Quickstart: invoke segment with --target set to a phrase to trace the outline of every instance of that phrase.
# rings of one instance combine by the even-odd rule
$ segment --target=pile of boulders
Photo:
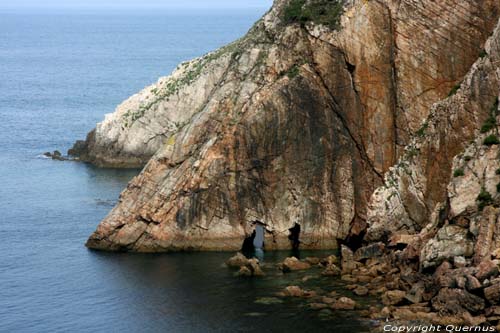
[[[474,267],[465,258],[455,257],[451,261],[445,260],[432,272],[420,272],[414,262],[401,260],[408,259],[408,252],[414,250],[410,248],[403,250],[388,250],[380,243],[361,248],[354,253],[348,248],[342,245],[342,274],[341,279],[351,284],[346,287],[358,295],[377,294],[381,296],[382,306],[370,308],[370,315],[372,319],[405,321],[417,320],[437,325],[448,325],[491,326],[499,328],[500,320],[500,261],[496,259],[486,258]]]

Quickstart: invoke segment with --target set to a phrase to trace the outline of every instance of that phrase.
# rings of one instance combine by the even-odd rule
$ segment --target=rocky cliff
[[[296,221],[302,225],[302,248],[333,248],[339,240],[351,242],[361,239],[369,222],[368,240],[389,239],[393,232],[419,233],[431,220],[438,204],[446,199],[446,185],[450,178],[453,159],[477,133],[482,123],[488,119],[498,91],[496,68],[496,37],[485,43],[497,24],[500,4],[496,1],[391,1],[327,1],[277,0],[270,11],[240,40],[206,56],[181,64],[172,74],[127,100],[72,149],[71,153],[99,166],[145,167],[121,195],[119,202],[89,239],[88,247],[110,250],[149,251],[238,249],[252,228],[249,222],[258,219],[267,223],[266,248],[288,248],[287,231]],[[432,106],[451,92],[452,97]]]

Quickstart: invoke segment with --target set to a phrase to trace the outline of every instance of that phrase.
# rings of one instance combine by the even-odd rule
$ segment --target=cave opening
[[[300,245],[300,237],[301,227],[299,223],[295,223],[294,226],[288,229],[289,230],[289,234],[288,239],[290,240],[292,248],[294,251],[298,250]]]
[[[242,248],[241,250],[245,255],[250,256],[254,255],[257,252],[262,252],[264,248],[265,228],[265,224],[257,220],[252,222],[254,226],[254,230],[252,231],[251,235],[245,238],[243,242]]]

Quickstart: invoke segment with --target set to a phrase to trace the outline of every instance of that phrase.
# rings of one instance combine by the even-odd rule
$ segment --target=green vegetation
[[[495,134],[491,134],[484,139],[483,144],[488,146],[493,145],[499,144],[500,142],[498,138]]]
[[[426,121],[421,127],[421,128],[417,130],[416,135],[420,137],[426,136],[425,135],[426,131],[428,127],[428,123]]]
[[[498,108],[498,96],[495,101],[490,110],[490,115],[483,124],[480,131],[483,133],[489,132],[492,129],[496,128],[496,119]]]
[[[497,192],[498,194],[500,191],[500,184],[499,182],[496,186]]]
[[[295,64],[286,72],[286,75],[291,79],[295,78],[299,73],[300,72],[300,68],[299,65]]]
[[[453,174],[453,177],[459,177],[464,176],[464,171],[461,167],[460,169],[456,169]]]
[[[500,168],[496,169],[495,173],[496,175],[500,175]]]
[[[480,53],[479,56],[481,58],[483,58],[487,56],[488,55],[486,51],[486,50],[483,49]]]
[[[464,155],[464,160],[467,162],[471,160],[473,158],[470,156],[466,155],[465,157]]]
[[[498,113],[499,100],[497,96],[495,100],[495,101],[490,110],[490,113],[493,115],[497,115]]]
[[[455,85],[451,90],[448,95],[448,97],[450,97],[456,94],[459,89],[460,89],[461,85],[461,83],[459,83]]]
[[[483,124],[480,130],[481,133],[486,133],[490,131],[492,129],[496,127],[496,119],[494,116],[490,115]]]
[[[308,2],[305,0],[291,0],[288,6],[284,10],[283,20],[286,24],[299,23],[303,25],[308,22],[325,25],[334,30],[338,28],[341,15],[343,14],[343,0],[312,0]]]
[[[476,200],[478,203],[478,207],[480,211],[481,211],[488,205],[492,203],[493,199],[490,193],[483,187],[482,187],[481,191],[476,199]]]

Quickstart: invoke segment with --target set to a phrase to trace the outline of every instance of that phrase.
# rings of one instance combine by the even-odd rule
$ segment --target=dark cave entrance
[[[252,254],[257,250],[262,251],[264,247],[265,229],[265,224],[257,220],[252,223],[254,225],[254,229],[251,235],[245,238],[243,242],[242,249],[243,254]]]
[[[288,229],[289,230],[289,234],[288,239],[290,240],[292,248],[294,251],[298,250],[300,245],[300,237],[301,227],[299,223],[295,223],[294,226]]]

